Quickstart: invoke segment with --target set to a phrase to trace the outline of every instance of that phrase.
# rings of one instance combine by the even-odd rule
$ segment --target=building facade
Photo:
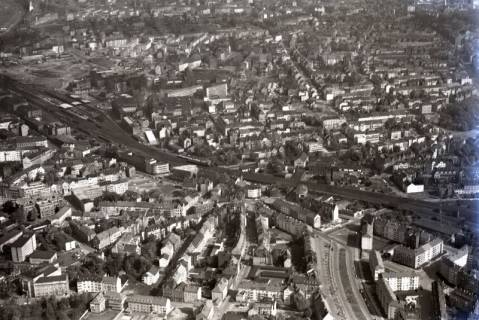
[[[164,297],[149,296],[141,295],[133,295],[128,297],[127,298],[127,302],[128,308],[131,312],[150,313],[154,313],[160,315],[167,315],[171,310],[171,303],[169,299]]]

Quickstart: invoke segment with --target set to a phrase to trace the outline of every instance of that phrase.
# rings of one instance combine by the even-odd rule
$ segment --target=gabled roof
[[[154,265],[153,264],[147,272],[147,274],[154,275],[158,274],[159,272],[159,268],[156,266]]]
[[[12,248],[17,248],[22,247],[33,237],[35,237],[35,234],[24,234],[14,242],[11,245]]]

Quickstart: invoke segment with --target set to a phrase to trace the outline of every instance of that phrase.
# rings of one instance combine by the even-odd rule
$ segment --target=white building
[[[116,193],[120,195],[123,195],[128,189],[129,185],[127,180],[119,180],[121,181],[116,181],[105,185],[107,186],[105,187],[106,191]]]
[[[393,273],[388,272],[382,274],[383,279],[385,280],[393,291],[407,291],[416,290],[419,286],[419,276],[415,274],[409,274],[409,275]]]
[[[441,254],[442,254],[444,244],[442,239],[437,238],[423,245],[417,249],[413,249],[402,245],[395,248],[393,256],[393,260],[398,263],[411,267],[416,269],[422,266]]]
[[[170,168],[169,163],[159,163],[154,159],[150,159],[145,162],[146,168],[146,172],[153,175],[160,175],[169,174],[170,172]]]
[[[281,282],[277,282],[271,279],[266,282],[262,282],[246,280],[241,281],[238,286],[238,290],[237,299],[243,299],[249,302],[258,302],[267,299],[273,300],[278,299],[282,299],[284,290]]]
[[[323,150],[324,150],[322,143],[315,141],[311,141],[306,143],[309,153],[313,153],[322,151]]]
[[[101,281],[94,280],[90,279],[80,280],[77,283],[77,293],[83,293],[106,292],[113,292],[120,293],[122,289],[121,281],[119,277],[112,277],[104,276]]]
[[[424,185],[417,185],[413,183],[410,183],[406,188],[406,193],[419,193],[424,192]]]
[[[369,257],[369,261],[371,272],[375,281],[377,281],[379,277],[379,275],[384,273],[385,269],[382,257],[378,251],[375,250],[370,253]]]
[[[163,315],[167,315],[172,309],[170,299],[163,297],[152,296],[138,295],[132,295],[127,297],[127,302],[128,308],[130,312],[136,312],[152,314]]]
[[[262,194],[260,186],[255,186],[251,185],[253,186],[249,186],[245,189],[247,189],[247,197],[251,199],[256,199],[260,198]]]
[[[411,275],[401,275],[393,273],[383,274],[379,279],[376,285],[376,293],[381,306],[386,314],[387,319],[396,319],[397,314],[402,308],[403,310],[403,305],[399,301],[395,293],[395,292],[400,291],[409,291],[416,290],[419,286],[419,277],[413,274]]]
[[[448,247],[446,251],[449,251],[449,255],[446,257],[452,262],[456,265],[460,267],[463,267],[467,265],[469,254],[469,247],[466,245],[459,249],[456,249]]]
[[[37,246],[36,237],[34,233],[32,234],[24,234],[11,244],[11,253],[13,262],[24,262],[28,256],[36,250]]]
[[[146,285],[152,285],[156,283],[159,279],[160,273],[159,274],[159,269],[155,266],[153,266],[143,275],[142,280]]]
[[[65,220],[66,218],[71,217],[72,213],[72,211],[71,207],[67,206],[63,207],[55,214],[50,218],[52,225],[56,226],[60,226]]]

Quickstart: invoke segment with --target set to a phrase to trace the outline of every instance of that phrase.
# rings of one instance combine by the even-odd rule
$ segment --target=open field
[[[21,5],[17,1],[13,0],[0,0],[0,34],[9,30],[22,19],[24,11]]]
[[[11,66],[7,69],[0,69],[0,71],[11,76],[16,79],[24,81],[28,83],[35,83],[45,85],[52,88],[65,88],[69,82],[82,77],[89,73],[90,69],[91,68],[72,57],[66,57],[59,59],[50,60],[44,63],[38,64],[23,65]]]

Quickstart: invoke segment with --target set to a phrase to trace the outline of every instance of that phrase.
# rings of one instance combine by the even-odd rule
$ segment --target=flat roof
[[[52,251],[39,250],[35,250],[29,257],[31,259],[45,259],[49,260],[55,256],[56,254],[56,252]]]

